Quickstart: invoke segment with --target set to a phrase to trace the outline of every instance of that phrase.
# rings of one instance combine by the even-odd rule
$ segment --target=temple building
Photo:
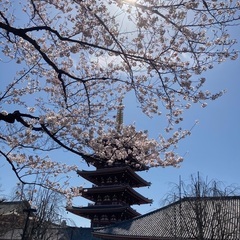
[[[153,201],[143,196],[133,189],[136,188],[150,186],[150,183],[141,178],[130,166],[116,166],[114,167],[102,168],[98,168],[92,171],[78,170],[78,175],[93,183],[92,188],[83,188],[80,190],[83,197],[91,201],[86,207],[72,207],[67,209],[68,211],[80,216],[91,220],[91,227],[100,227],[110,225],[121,221],[128,220],[141,215],[130,206],[134,205],[149,204]]]

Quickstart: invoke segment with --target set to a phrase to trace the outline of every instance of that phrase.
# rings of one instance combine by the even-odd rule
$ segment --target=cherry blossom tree
[[[229,31],[239,24],[240,1],[175,0],[171,1],[151,0],[74,0],[70,1],[56,0],[27,0],[21,1],[1,0],[0,5],[0,29],[1,65],[11,70],[1,82],[0,103],[0,155],[7,160],[20,181],[27,182],[27,175],[52,173],[55,178],[58,174],[77,169],[73,166],[61,165],[43,153],[62,148],[85,159],[91,155],[101,155],[103,147],[110,163],[116,160],[126,159],[130,156],[136,158],[133,162],[137,166],[177,166],[183,160],[173,150],[181,139],[188,135],[190,131],[180,129],[184,111],[190,108],[193,103],[198,103],[205,107],[208,100],[216,100],[223,92],[213,93],[204,90],[205,79],[203,73],[228,59],[236,60],[239,51],[234,49],[236,41]],[[155,116],[166,117],[167,121],[166,127],[169,137],[165,138],[159,132],[159,139],[149,139],[146,132],[138,132],[134,126],[127,126],[117,130],[113,116],[128,93],[134,94],[143,113],[150,117]],[[125,150],[127,140],[133,144],[132,149]],[[116,142],[107,141],[103,144],[99,144],[106,136]],[[47,186],[57,183],[56,178],[48,180]]]

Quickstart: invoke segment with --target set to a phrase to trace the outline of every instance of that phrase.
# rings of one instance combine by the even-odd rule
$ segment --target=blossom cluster
[[[47,0],[36,1],[28,0],[0,0],[0,46],[2,54],[0,64],[9,64],[11,70],[1,84],[0,97],[0,153],[16,167],[30,166],[29,175],[33,169],[56,169],[54,174],[61,170],[59,166],[46,159],[44,153],[57,150],[61,148],[78,155],[94,154],[103,159],[110,165],[119,162],[141,168],[141,166],[178,166],[182,159],[175,152],[178,142],[190,133],[187,131],[174,131],[181,128],[181,124],[184,120],[184,112],[194,104],[206,107],[209,101],[217,99],[223,92],[212,93],[205,88],[205,72],[228,60],[236,60],[238,56],[233,32],[240,23],[240,2],[236,1],[156,0],[87,0],[83,1]],[[115,123],[113,117],[121,103],[129,93],[134,95],[138,106],[146,116],[166,119],[164,128],[170,138],[149,139],[145,132],[137,132],[134,126],[123,127],[120,132],[113,128]],[[24,156],[26,149],[37,153]],[[14,116],[15,111],[22,112],[21,116]],[[31,155],[37,156],[31,160]]]
[[[150,167],[167,166],[179,166],[179,164],[183,159],[171,151],[170,152],[166,151],[172,146],[173,142],[168,145],[162,143],[165,141],[161,141],[161,145],[157,140],[153,139],[149,139],[147,132],[140,131],[136,131],[135,126],[130,125],[128,126],[122,126],[121,131],[117,131],[116,129],[110,129],[107,133],[102,132],[102,134],[97,137],[92,139],[89,143],[89,147],[92,149],[94,157],[95,157],[97,162],[98,160],[106,162],[106,166],[128,165],[137,170],[144,170]],[[176,134],[172,141],[176,141],[175,144],[179,140],[179,136],[180,135]],[[160,156],[165,155],[162,157]]]

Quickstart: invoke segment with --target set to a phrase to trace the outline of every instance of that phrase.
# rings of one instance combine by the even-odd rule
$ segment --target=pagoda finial
[[[124,107],[121,100],[119,107],[118,108],[116,119],[116,128],[119,133],[121,131],[121,127],[123,123],[123,109]]]

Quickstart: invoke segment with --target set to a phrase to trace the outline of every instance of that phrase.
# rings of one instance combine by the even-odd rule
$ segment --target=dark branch
[[[2,113],[0,113],[0,120],[2,120],[8,123],[14,123],[15,121],[19,122],[24,126],[28,128],[30,128],[34,130],[35,131],[40,131],[44,130],[40,127],[34,127],[26,122],[23,118],[24,117],[26,117],[32,119],[40,119],[37,117],[35,117],[29,114],[25,114],[21,113],[17,110],[12,113],[10,113],[6,115]]]
[[[69,151],[77,155],[82,157],[86,156],[84,153],[77,151],[69,147],[65,144],[63,143],[56,137],[54,133],[51,133],[51,131],[49,131],[45,124],[41,123],[40,126],[42,127],[34,127],[28,123],[24,120],[24,117],[30,119],[34,119],[39,120],[39,117],[36,117],[29,114],[25,114],[18,111],[18,110],[11,113],[10,113],[6,115],[2,113],[0,113],[0,120],[4,121],[8,123],[14,123],[15,121],[19,122],[24,126],[28,128],[30,128],[35,131],[42,131],[46,133],[50,138],[60,146]]]
[[[22,180],[22,179],[19,175],[17,170],[11,160],[7,155],[8,154],[6,154],[0,150],[0,154],[4,156],[7,161],[11,166],[13,171],[15,174],[17,178],[21,183],[26,184],[26,182]]]

